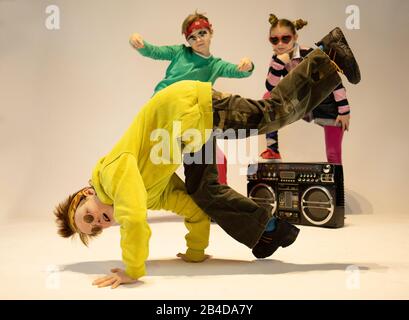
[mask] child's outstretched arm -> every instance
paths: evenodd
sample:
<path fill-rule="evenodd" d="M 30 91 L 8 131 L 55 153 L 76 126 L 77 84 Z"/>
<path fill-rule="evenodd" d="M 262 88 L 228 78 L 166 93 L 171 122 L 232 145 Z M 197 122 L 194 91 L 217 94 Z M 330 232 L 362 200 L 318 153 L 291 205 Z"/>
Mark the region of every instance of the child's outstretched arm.
<path fill-rule="evenodd" d="M 254 65 L 250 59 L 248 58 L 244 58 L 240 60 L 240 61 L 238 65 L 223 60 L 219 60 L 216 65 L 217 71 L 219 77 L 234 78 L 242 78 L 249 77 L 252 73 L 254 69 Z"/>
<path fill-rule="evenodd" d="M 242 58 L 237 66 L 237 70 L 244 72 L 249 72 L 253 70 L 254 68 L 254 66 L 250 58 L 246 57 L 244 58 Z"/>
<path fill-rule="evenodd" d="M 132 47 L 136 49 L 141 55 L 157 60 L 171 60 L 183 49 L 182 45 L 166 46 L 159 46 L 153 45 L 144 40 L 142 36 L 139 33 L 135 33 L 130 36 L 129 42 Z"/>

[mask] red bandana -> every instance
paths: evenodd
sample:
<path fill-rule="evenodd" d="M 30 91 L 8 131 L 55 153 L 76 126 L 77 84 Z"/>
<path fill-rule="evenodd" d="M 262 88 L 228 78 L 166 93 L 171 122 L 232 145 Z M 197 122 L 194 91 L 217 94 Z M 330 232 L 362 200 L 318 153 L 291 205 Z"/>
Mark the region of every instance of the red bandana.
<path fill-rule="evenodd" d="M 204 29 L 206 28 L 210 30 L 212 26 L 209 22 L 204 19 L 200 19 L 191 23 L 188 27 L 186 32 L 185 33 L 185 37 L 188 38 L 195 30 Z"/>

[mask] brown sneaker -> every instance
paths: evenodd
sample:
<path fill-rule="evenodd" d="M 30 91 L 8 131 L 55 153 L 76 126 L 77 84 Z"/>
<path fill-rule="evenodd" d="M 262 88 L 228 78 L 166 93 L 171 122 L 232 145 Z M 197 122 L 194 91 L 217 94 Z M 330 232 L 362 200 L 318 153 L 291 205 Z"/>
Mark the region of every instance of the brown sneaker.
<path fill-rule="evenodd" d="M 320 46 L 321 44 L 324 48 L 324 51 L 330 58 L 338 67 L 341 71 L 347 78 L 350 83 L 356 84 L 360 82 L 361 76 L 359 66 L 347 41 L 342 31 L 339 27 L 336 27 L 320 41 L 315 45 Z"/>

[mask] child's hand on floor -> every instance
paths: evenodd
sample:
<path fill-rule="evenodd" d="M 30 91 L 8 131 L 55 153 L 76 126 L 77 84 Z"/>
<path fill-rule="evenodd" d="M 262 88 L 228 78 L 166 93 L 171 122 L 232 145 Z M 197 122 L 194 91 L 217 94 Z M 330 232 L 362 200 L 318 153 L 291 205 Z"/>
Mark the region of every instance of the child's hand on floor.
<path fill-rule="evenodd" d="M 245 57 L 247 58 L 242 58 L 237 66 L 238 71 L 247 72 L 253 69 L 253 65 L 252 61 L 249 58 Z"/>
<path fill-rule="evenodd" d="M 129 40 L 130 44 L 136 49 L 139 49 L 144 48 L 144 44 L 143 39 L 141 35 L 137 33 L 133 33 L 135 34 L 132 34 Z"/>
<path fill-rule="evenodd" d="M 109 286 L 113 289 L 117 288 L 119 285 L 124 284 L 128 284 L 137 282 L 137 279 L 134 279 L 130 277 L 126 274 L 125 270 L 118 268 L 110 269 L 113 274 L 102 277 L 99 278 L 94 281 L 93 281 L 92 285 L 97 285 L 98 287 L 99 288 Z"/>
<path fill-rule="evenodd" d="M 204 256 L 202 260 L 196 261 L 191 260 L 185 255 L 187 254 L 178 253 L 177 256 L 178 257 L 182 259 L 183 261 L 193 263 L 197 263 L 202 262 L 210 258 L 211 258 L 211 256 L 206 254 Z"/>

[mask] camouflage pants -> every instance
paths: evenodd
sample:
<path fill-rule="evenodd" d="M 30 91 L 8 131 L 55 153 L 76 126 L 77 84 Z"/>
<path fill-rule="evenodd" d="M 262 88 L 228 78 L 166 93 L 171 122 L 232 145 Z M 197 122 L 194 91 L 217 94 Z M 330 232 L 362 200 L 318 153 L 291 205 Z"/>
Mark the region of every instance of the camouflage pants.
<path fill-rule="evenodd" d="M 214 128 L 216 132 L 245 129 L 245 136 L 256 134 L 264 134 L 277 130 L 302 118 L 322 102 L 338 85 L 341 81 L 335 67 L 326 54 L 317 49 L 312 52 L 295 68 L 272 90 L 270 99 L 256 100 L 244 98 L 238 95 L 225 94 L 217 91 L 213 91 Z M 202 149 L 195 155 L 195 159 L 203 159 L 198 163 L 184 164 L 185 176 L 185 182 L 187 190 L 199 207 L 224 229 L 233 238 L 251 248 L 258 242 L 271 215 L 267 210 L 248 198 L 235 191 L 228 186 L 219 184 L 215 161 L 206 161 L 206 157 L 213 156 L 215 152 L 208 156 L 204 150 L 209 146 L 204 145 Z M 206 144 L 213 143 L 212 139 L 216 139 L 217 133 Z M 258 132 L 252 132 L 251 129 L 257 129 Z"/>

